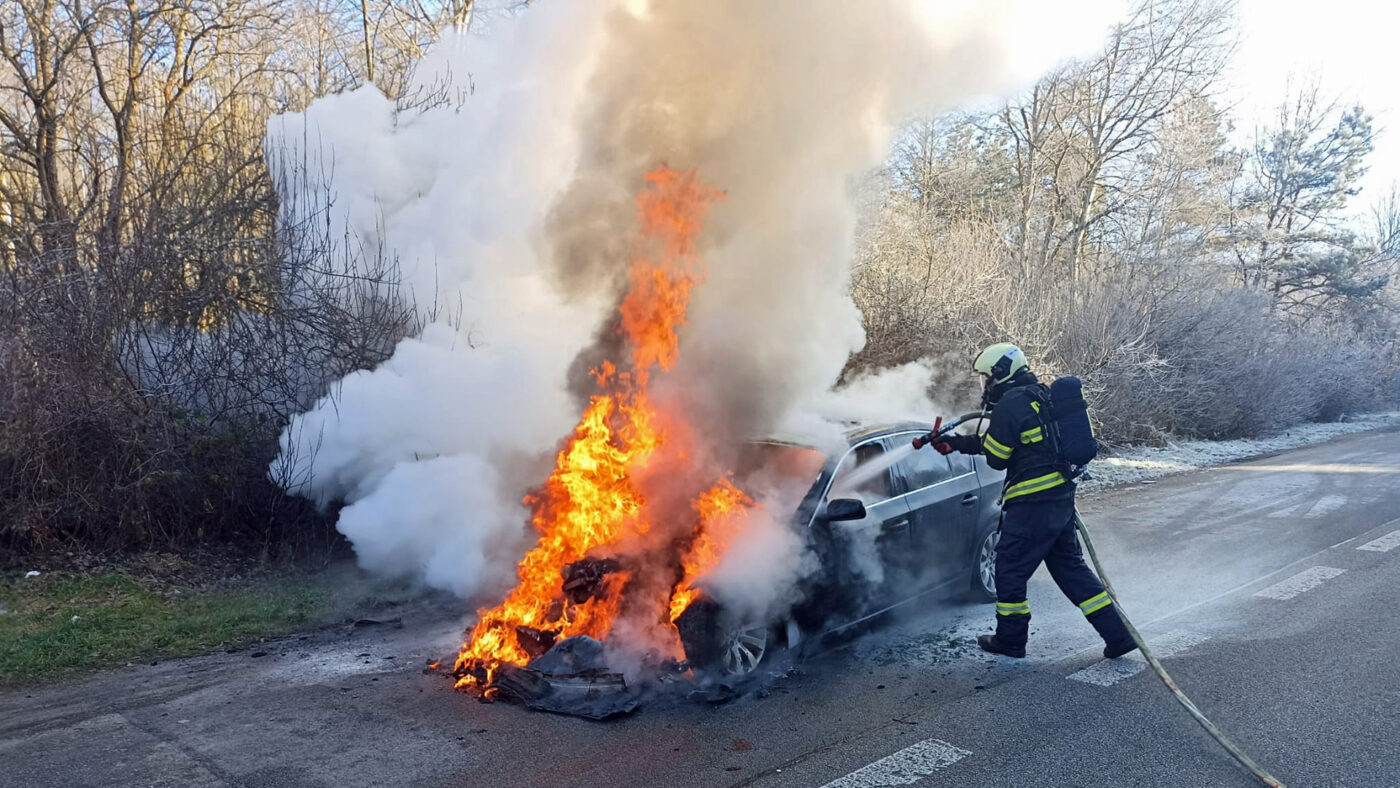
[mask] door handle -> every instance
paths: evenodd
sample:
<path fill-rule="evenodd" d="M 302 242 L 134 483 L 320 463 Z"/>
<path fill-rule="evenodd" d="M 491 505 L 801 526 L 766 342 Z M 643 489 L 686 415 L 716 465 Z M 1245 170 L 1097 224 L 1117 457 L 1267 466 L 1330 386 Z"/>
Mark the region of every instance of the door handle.
<path fill-rule="evenodd" d="M 975 494 L 968 494 L 962 497 L 962 504 L 965 506 L 969 506 L 975 504 L 979 500 L 979 496 Z"/>
<path fill-rule="evenodd" d="M 895 521 L 884 523 L 884 532 L 893 532 L 908 531 L 911 522 L 906 518 Z"/>

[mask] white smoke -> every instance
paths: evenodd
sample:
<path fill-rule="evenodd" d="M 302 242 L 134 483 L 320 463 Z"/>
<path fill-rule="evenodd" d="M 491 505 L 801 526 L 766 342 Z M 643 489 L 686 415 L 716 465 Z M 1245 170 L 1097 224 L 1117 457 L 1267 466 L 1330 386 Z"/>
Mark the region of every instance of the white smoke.
<path fill-rule="evenodd" d="M 804 486 L 776 485 L 749 491 L 761 505 L 749 518 L 719 565 L 703 580 L 706 587 L 726 608 L 747 620 L 770 620 L 798 601 L 794 596 L 798 580 L 816 569 L 819 561 L 791 526 L 789 518 L 808 488 Z M 925 420 L 951 411 L 932 400 L 929 389 L 936 376 L 935 362 L 925 359 L 895 367 L 859 374 L 834 389 L 818 391 L 785 415 L 777 433 L 796 436 L 830 453 L 845 449 L 849 426 Z M 877 543 L 881 525 L 872 518 L 835 524 L 850 572 L 874 589 L 884 581 L 884 568 Z M 859 487 L 890 466 L 881 462 L 841 478 L 846 486 Z M 857 489 L 833 489 L 833 497 L 866 497 Z"/>
<path fill-rule="evenodd" d="M 446 313 L 377 369 L 349 376 L 285 430 L 280 462 L 292 491 L 321 502 L 346 501 L 339 523 L 366 568 L 420 578 L 466 597 L 509 582 L 527 516 L 520 499 L 547 474 L 550 454 L 578 417 L 579 358 L 611 316 L 635 227 L 634 196 L 643 172 L 659 164 L 698 169 L 702 180 L 728 193 L 712 211 L 701 241 L 709 278 L 694 294 L 677 370 L 658 382 L 661 396 L 685 403 L 715 443 L 796 425 L 813 433 L 841 418 L 886 421 L 937 413 L 926 392 L 931 370 L 917 364 L 831 392 L 848 357 L 863 345 L 860 316 L 849 295 L 849 267 L 856 216 L 850 186 L 883 159 L 900 122 L 1009 90 L 1064 55 L 1101 37 L 1104 3 L 1085 3 L 1081 13 L 1031 0 L 868 0 L 859 4 L 794 0 L 711 0 L 701 3 L 544 1 L 476 38 L 448 33 L 420 65 L 412 92 L 448 86 L 446 103 L 404 111 L 369 88 L 330 98 L 270 124 L 268 146 L 279 161 L 306 164 L 298 193 L 282 195 L 291 220 L 328 210 L 330 226 L 348 228 L 347 244 L 328 253 L 326 264 L 353 271 L 355 255 L 399 260 L 406 291 L 428 318 Z M 711 580 L 757 610 L 769 607 L 810 563 L 775 516 L 735 545 Z M 780 569 L 755 583 L 759 563 Z"/>
<path fill-rule="evenodd" d="M 346 507 L 339 515 L 338 528 L 355 546 L 363 568 L 379 574 L 420 578 L 430 586 L 468 596 L 482 584 L 509 582 L 523 540 L 518 524 L 528 518 L 524 507 L 501 507 L 496 491 L 497 471 L 479 456 L 464 454 L 397 464 L 378 481 L 378 487 L 398 494 L 371 494 Z M 475 527 L 462 527 L 463 521 L 486 513 L 491 517 Z"/>
<path fill-rule="evenodd" d="M 791 524 L 791 516 L 811 484 L 805 483 L 775 484 L 752 492 L 760 507 L 741 514 L 742 526 L 719 563 L 703 580 L 704 586 L 729 613 L 744 621 L 770 621 L 797 602 L 796 594 L 799 580 L 819 568 L 819 560 Z"/>

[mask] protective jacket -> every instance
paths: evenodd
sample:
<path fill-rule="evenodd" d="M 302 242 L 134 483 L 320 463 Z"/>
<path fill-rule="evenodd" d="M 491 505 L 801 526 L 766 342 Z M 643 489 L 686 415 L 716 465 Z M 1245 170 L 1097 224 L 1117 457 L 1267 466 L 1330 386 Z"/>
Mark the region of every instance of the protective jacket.
<path fill-rule="evenodd" d="M 1045 434 L 1045 423 L 1041 415 L 1049 400 L 1048 387 L 1038 382 L 1033 374 L 1026 372 L 1007 382 L 1007 388 L 1000 392 L 990 418 L 990 424 L 979 445 L 957 446 L 960 450 L 984 453 L 990 468 L 1007 471 L 1003 499 L 1004 505 L 1026 502 L 1060 500 L 1073 497 L 1074 487 L 1057 467 L 1058 459 L 1053 446 L 1053 437 Z"/>

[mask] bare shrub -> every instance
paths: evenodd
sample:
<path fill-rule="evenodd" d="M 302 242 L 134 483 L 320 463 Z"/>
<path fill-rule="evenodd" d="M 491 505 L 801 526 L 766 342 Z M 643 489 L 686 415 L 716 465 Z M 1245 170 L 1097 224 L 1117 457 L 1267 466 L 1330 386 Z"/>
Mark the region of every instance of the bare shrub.
<path fill-rule="evenodd" d="M 856 371 L 930 357 L 941 360 L 937 368 L 961 372 L 935 384 L 967 394 L 972 389 L 966 359 L 988 343 L 1011 340 L 1023 346 L 1043 378 L 1072 373 L 1083 378 L 1102 439 L 1110 445 L 1165 442 L 1176 437 L 1224 438 L 1265 434 L 1305 421 L 1338 419 L 1348 414 L 1384 406 L 1396 369 L 1389 343 L 1346 323 L 1300 325 L 1275 311 L 1268 296 L 1187 271 L 1148 277 L 1103 277 L 1091 288 L 1079 289 L 1050 275 L 1020 274 L 989 235 L 964 222 L 941 236 L 944 244 L 924 246 L 881 236 L 909 230 L 886 216 L 884 226 L 866 232 L 863 261 L 854 274 L 853 291 L 866 319 L 867 344 L 847 370 Z"/>
<path fill-rule="evenodd" d="M 149 275 L 189 259 L 145 254 L 181 242 L 146 236 L 123 248 L 116 265 L 100 269 L 67 264 L 63 275 L 31 263 L 8 268 L 1 296 L 8 307 L 0 316 L 0 374 L 7 385 L 0 393 L 0 543 L 15 549 L 178 547 L 202 542 L 235 541 L 261 545 L 265 550 L 324 548 L 336 538 L 309 503 L 288 496 L 265 472 L 283 425 L 346 373 L 378 364 L 417 323 L 416 310 L 399 296 L 396 260 L 361 256 L 352 237 L 334 234 L 322 215 L 312 212 L 295 226 L 281 225 L 273 237 L 221 243 L 206 235 L 196 255 L 209 268 L 234 267 L 249 273 L 246 281 L 190 291 L 148 289 Z"/>

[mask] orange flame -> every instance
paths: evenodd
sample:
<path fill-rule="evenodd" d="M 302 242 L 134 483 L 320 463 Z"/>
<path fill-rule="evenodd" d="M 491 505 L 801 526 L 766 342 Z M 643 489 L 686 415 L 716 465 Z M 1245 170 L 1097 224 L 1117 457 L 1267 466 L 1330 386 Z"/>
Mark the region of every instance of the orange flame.
<path fill-rule="evenodd" d="M 669 620 L 674 622 L 700 593 L 695 582 L 718 565 L 726 547 L 737 537 L 744 524 L 744 515 L 754 504 L 748 495 L 727 480 L 723 480 L 696 499 L 694 506 L 699 518 L 690 547 L 683 558 L 684 577 L 673 594 L 669 607 Z"/>
<path fill-rule="evenodd" d="M 663 166 L 645 175 L 646 187 L 637 199 L 641 235 L 649 252 L 630 260 L 628 293 L 619 308 L 622 330 L 630 349 L 630 367 L 624 372 L 608 361 L 592 372 L 598 387 L 542 489 L 526 498 L 539 540 L 517 565 L 518 584 L 496 608 L 480 611 L 478 622 L 457 658 L 458 687 L 474 683 L 473 668 L 483 668 L 488 678 L 501 663 L 524 664 L 531 658 L 516 637 L 518 628 L 527 627 L 551 633 L 560 639 L 578 634 L 604 639 L 619 614 L 630 574 L 619 572 L 606 576 L 603 590 L 581 604 L 568 604 L 562 590 L 562 574 L 565 566 L 653 529 L 645 497 L 639 489 L 638 476 L 650 466 L 666 463 L 684 467 L 694 435 L 685 421 L 660 411 L 647 394 L 653 372 L 673 370 L 679 355 L 678 330 L 683 325 L 691 291 L 704 280 L 695 242 L 709 206 L 724 195 L 699 181 L 694 171 L 675 171 Z M 722 480 L 697 498 L 692 506 L 698 519 L 680 562 L 685 573 L 668 598 L 655 600 L 656 615 L 678 616 L 697 594 L 693 582 L 715 565 L 736 529 L 734 512 L 753 502 L 728 480 Z"/>

